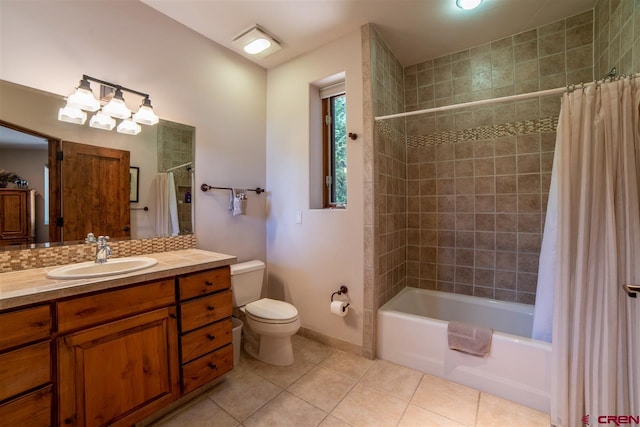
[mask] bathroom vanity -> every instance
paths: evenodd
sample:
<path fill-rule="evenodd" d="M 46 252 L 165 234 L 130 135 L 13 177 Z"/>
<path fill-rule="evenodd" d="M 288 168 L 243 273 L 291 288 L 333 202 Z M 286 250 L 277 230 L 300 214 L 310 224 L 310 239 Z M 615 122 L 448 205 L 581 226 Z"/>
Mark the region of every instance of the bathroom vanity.
<path fill-rule="evenodd" d="M 157 265 L 131 273 L 88 279 L 60 280 L 47 279 L 46 272 L 54 268 L 41 268 L 0 274 L 0 419 L 7 425 L 50 426 L 131 425 L 162 410 L 175 401 L 207 385 L 233 368 L 230 274 L 229 265 L 235 262 L 235 257 L 194 249 L 144 255 L 159 259 Z"/>

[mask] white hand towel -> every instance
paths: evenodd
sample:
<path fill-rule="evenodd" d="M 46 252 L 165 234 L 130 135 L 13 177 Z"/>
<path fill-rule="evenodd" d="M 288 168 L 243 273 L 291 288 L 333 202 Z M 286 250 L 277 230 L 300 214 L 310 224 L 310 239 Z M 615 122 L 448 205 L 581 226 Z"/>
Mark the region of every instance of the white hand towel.
<path fill-rule="evenodd" d="M 234 188 L 232 191 L 232 197 L 230 207 L 232 211 L 233 216 L 246 215 L 247 201 L 247 189 Z"/>

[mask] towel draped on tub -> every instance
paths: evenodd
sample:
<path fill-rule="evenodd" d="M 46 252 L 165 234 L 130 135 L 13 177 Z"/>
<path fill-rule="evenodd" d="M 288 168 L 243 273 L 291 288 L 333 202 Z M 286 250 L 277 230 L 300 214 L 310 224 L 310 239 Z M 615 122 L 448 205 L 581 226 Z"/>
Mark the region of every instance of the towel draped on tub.
<path fill-rule="evenodd" d="M 490 353 L 493 329 L 451 320 L 448 324 L 448 345 L 450 349 L 481 357 L 485 357 Z"/>

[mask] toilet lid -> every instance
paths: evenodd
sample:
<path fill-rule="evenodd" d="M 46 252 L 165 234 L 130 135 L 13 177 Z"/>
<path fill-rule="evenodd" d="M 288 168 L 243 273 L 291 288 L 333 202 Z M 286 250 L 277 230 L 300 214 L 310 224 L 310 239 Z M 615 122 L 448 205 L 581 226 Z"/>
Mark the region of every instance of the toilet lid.
<path fill-rule="evenodd" d="M 267 298 L 264 298 L 257 301 L 250 303 L 245 306 L 245 312 L 248 314 L 258 318 L 274 321 L 283 321 L 295 318 L 298 314 L 297 309 L 292 305 L 286 302 Z"/>

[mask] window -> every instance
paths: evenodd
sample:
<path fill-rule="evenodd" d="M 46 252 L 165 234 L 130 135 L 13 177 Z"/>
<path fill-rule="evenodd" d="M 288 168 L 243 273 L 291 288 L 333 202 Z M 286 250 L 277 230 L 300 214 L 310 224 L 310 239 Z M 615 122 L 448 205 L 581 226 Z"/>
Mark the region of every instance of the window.
<path fill-rule="evenodd" d="M 49 225 L 49 200 L 50 196 L 49 187 L 50 171 L 48 165 L 44 165 L 44 181 L 43 185 L 44 193 L 44 225 Z"/>
<path fill-rule="evenodd" d="M 340 83 L 343 92 L 323 97 L 321 89 L 323 124 L 323 168 L 324 184 L 323 199 L 324 207 L 346 207 L 347 201 L 347 171 L 346 142 L 347 138 L 346 125 L 346 96 L 344 92 L 344 83 Z"/>

